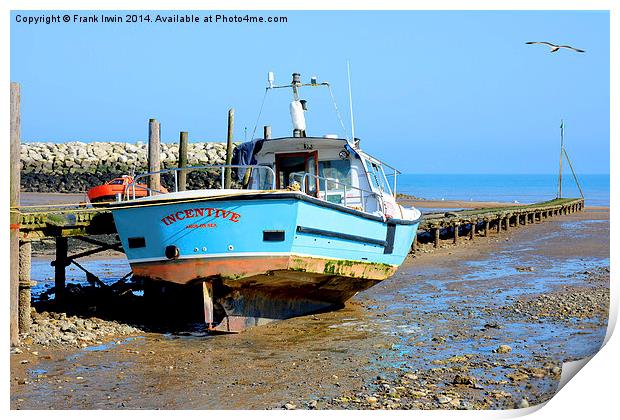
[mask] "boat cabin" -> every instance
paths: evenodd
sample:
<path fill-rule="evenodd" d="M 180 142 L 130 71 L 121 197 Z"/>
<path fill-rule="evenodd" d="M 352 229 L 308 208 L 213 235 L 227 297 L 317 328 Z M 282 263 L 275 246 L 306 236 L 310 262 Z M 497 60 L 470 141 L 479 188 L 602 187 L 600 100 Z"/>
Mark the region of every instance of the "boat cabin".
<path fill-rule="evenodd" d="M 397 208 L 391 185 L 385 172 L 383 163 L 351 145 L 346 139 L 335 138 L 335 136 L 324 137 L 291 137 L 257 140 L 254 145 L 253 158 L 258 166 L 267 166 L 274 171 L 253 171 L 250 184 L 245 188 L 254 189 L 268 189 L 274 182 L 270 179 L 275 173 L 275 189 L 298 190 L 314 197 L 369 213 L 383 213 L 388 216 Z M 388 176 L 395 177 L 397 172 L 391 167 L 392 171 Z"/>

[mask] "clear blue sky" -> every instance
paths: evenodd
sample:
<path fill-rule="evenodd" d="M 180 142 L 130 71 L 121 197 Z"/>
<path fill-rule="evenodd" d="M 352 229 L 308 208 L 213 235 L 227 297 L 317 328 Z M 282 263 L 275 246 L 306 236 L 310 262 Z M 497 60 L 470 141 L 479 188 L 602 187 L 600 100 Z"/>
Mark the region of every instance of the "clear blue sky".
<path fill-rule="evenodd" d="M 356 132 L 364 149 L 410 173 L 552 173 L 557 169 L 560 118 L 565 120 L 567 148 L 578 173 L 609 173 L 609 14 L 605 12 L 438 11 L 380 12 L 255 12 L 263 16 L 288 16 L 288 24 L 76 24 L 28 25 L 14 22 L 16 15 L 31 16 L 64 12 L 11 12 L 11 80 L 22 84 L 22 138 L 26 141 L 129 141 L 146 140 L 148 118 L 155 117 L 161 122 L 163 141 L 178 141 L 178 131 L 190 131 L 190 141 L 225 141 L 227 108 L 236 108 L 236 139 L 250 138 L 264 92 L 267 71 L 275 71 L 277 82 L 289 82 L 291 72 L 298 71 L 306 81 L 313 75 L 332 84 L 347 130 L 349 125 L 346 59 L 351 61 Z M 313 90 L 301 95 L 309 101 L 308 135 L 342 134 L 326 90 Z M 287 135 L 292 131 L 288 114 L 289 93 L 269 94 L 257 134 L 263 124 L 271 124 L 275 135 Z M 587 51 L 584 55 L 565 50 L 551 54 L 546 46 L 524 44 L 541 40 L 569 44 Z M 195 14 L 205 16 L 212 12 L 202 11 Z"/>

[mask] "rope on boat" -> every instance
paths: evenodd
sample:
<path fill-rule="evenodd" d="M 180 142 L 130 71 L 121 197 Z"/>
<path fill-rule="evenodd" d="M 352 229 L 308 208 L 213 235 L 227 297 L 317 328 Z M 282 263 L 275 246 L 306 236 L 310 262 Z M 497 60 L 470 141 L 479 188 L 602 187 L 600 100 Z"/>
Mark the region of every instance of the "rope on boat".
<path fill-rule="evenodd" d="M 270 89 L 266 88 L 264 94 L 262 101 L 257 118 L 252 132 L 251 139 L 252 141 L 254 138 L 255 134 L 263 109 L 268 91 Z"/>
<path fill-rule="evenodd" d="M 344 133 L 347 140 L 353 141 L 356 139 L 349 139 L 348 136 L 344 123 L 341 116 L 333 93 L 330 85 L 327 85 L 333 104 L 338 118 Z"/>

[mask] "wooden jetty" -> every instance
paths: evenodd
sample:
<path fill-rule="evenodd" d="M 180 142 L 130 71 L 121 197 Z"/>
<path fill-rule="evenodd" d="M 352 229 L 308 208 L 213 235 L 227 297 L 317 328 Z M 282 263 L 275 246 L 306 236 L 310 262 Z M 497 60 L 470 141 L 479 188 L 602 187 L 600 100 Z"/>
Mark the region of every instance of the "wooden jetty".
<path fill-rule="evenodd" d="M 435 213 L 424 215 L 415 241 L 412 247 L 412 252 L 415 252 L 416 242 L 433 242 L 435 249 L 439 246 L 442 240 L 449 240 L 456 244 L 462 239 L 474 240 L 475 236 L 487 236 L 491 232 L 507 231 L 511 228 L 540 222 L 554 216 L 564 215 L 583 210 L 584 204 L 584 198 L 558 198 L 545 202 L 527 205 L 480 209 L 464 210 L 453 212 Z"/>
<path fill-rule="evenodd" d="M 88 204 L 67 207 L 46 207 L 19 209 L 19 253 L 10 257 L 18 261 L 19 269 L 19 331 L 27 331 L 30 324 L 30 242 L 50 238 L 55 239 L 56 247 L 55 260 L 51 263 L 55 268 L 55 300 L 62 302 L 65 286 L 65 269 L 77 259 L 110 249 L 122 251 L 120 242 L 109 244 L 91 237 L 97 235 L 116 235 L 116 230 L 110 210 L 103 208 L 93 208 Z M 411 251 L 414 254 L 418 243 L 433 243 L 434 247 L 439 247 L 441 243 L 447 241 L 454 244 L 467 240 L 472 241 L 478 236 L 486 236 L 530 224 L 539 223 L 555 216 L 560 216 L 583 210 L 585 200 L 579 199 L 564 198 L 530 205 L 468 210 L 424 215 Z M 68 238 L 74 238 L 96 246 L 96 248 L 69 255 Z M 91 272 L 86 274 L 96 278 Z"/>

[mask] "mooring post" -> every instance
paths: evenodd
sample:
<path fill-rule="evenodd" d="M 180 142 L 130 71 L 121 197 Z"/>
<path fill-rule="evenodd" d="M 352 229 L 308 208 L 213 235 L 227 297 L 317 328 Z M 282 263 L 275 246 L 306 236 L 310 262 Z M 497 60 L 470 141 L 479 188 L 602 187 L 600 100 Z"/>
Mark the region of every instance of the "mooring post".
<path fill-rule="evenodd" d="M 484 222 L 484 236 L 486 237 L 488 236 L 489 226 L 490 228 L 490 223 L 488 219 L 485 219 Z"/>
<path fill-rule="evenodd" d="M 20 214 L 18 208 L 20 204 L 20 154 L 21 150 L 20 141 L 21 122 L 20 109 L 20 85 L 12 82 L 10 84 L 10 204 L 10 285 L 9 289 L 10 297 L 10 343 L 13 347 L 19 343 L 19 312 L 18 308 L 19 302 L 19 242 Z"/>
<path fill-rule="evenodd" d="M 454 235 L 453 238 L 453 243 L 456 244 L 458 243 L 459 231 L 459 227 L 460 225 L 455 223 L 453 226 Z"/>
<path fill-rule="evenodd" d="M 27 241 L 20 241 L 19 254 L 19 333 L 25 333 L 30 330 L 31 322 L 31 286 L 32 286 L 30 278 L 31 266 L 31 242 Z"/>
<path fill-rule="evenodd" d="M 434 229 L 433 227 L 434 244 L 434 248 L 438 248 L 439 247 L 440 237 L 440 229 L 439 227 L 435 227 Z"/>
<path fill-rule="evenodd" d="M 160 161 L 160 123 L 155 119 L 149 119 L 149 132 L 148 155 L 148 172 L 158 172 L 161 170 Z M 161 190 L 161 186 L 160 173 L 150 175 L 148 181 L 149 195 L 152 195 L 154 191 L 156 192 Z"/>
<path fill-rule="evenodd" d="M 498 234 L 499 233 L 501 232 L 501 227 L 502 221 L 501 217 L 498 216 L 497 219 L 497 224 L 496 228 Z"/>
<path fill-rule="evenodd" d="M 68 249 L 68 238 L 60 236 L 56 238 L 56 258 L 54 267 L 55 269 L 55 302 L 63 304 L 65 292 L 66 272 Z"/>
<path fill-rule="evenodd" d="M 179 147 L 178 167 L 183 168 L 187 167 L 188 147 L 188 132 L 180 132 Z M 186 191 L 186 185 L 187 175 L 186 170 L 181 170 L 178 174 L 178 191 Z"/>
<path fill-rule="evenodd" d="M 505 224 L 505 230 L 508 231 L 510 227 L 509 224 L 509 218 L 508 216 L 504 218 Z"/>
<path fill-rule="evenodd" d="M 470 240 L 474 240 L 476 232 L 476 222 L 477 221 L 473 220 L 471 222 L 470 236 Z"/>
<path fill-rule="evenodd" d="M 226 165 L 231 165 L 232 161 L 233 143 L 234 121 L 234 108 L 228 109 L 228 131 L 227 136 L 226 159 Z M 231 188 L 231 170 L 230 166 L 225 168 L 224 185 L 225 190 Z"/>

